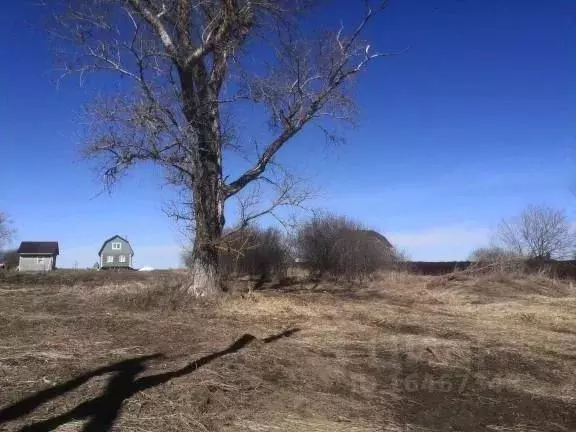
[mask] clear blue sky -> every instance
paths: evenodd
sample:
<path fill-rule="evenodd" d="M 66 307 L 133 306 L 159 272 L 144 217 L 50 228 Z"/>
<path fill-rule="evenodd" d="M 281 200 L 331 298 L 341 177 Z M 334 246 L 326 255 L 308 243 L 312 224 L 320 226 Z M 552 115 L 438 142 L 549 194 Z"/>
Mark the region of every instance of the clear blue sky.
<path fill-rule="evenodd" d="M 316 135 L 307 133 L 283 151 L 280 157 L 321 189 L 314 204 L 356 218 L 383 233 L 415 259 L 462 259 L 475 247 L 488 242 L 490 231 L 502 217 L 516 214 L 526 205 L 543 203 L 566 208 L 571 219 L 576 220 L 576 197 L 571 191 L 576 182 L 576 0 L 391 0 L 388 8 L 367 34 L 374 49 L 402 53 L 382 60 L 361 76 L 358 86 L 359 128 L 347 131 L 347 145 L 327 149 Z M 44 37 L 29 25 L 39 18 L 38 9 L 26 1 L 8 2 L 0 19 L 0 39 L 5 57 L 0 73 L 0 208 L 12 217 L 17 233 L 15 244 L 22 240 L 59 240 L 61 248 L 60 266 L 91 266 L 103 239 L 117 233 L 128 237 L 136 250 L 135 266 L 176 267 L 184 240 L 178 228 L 161 211 L 170 194 L 152 169 L 137 170 L 110 194 L 97 195 L 101 188 L 88 164 L 80 159 L 78 136 L 82 130 L 78 122 L 81 104 L 89 100 L 94 88 L 80 88 L 77 79 L 68 79 L 57 89 L 51 80 L 52 56 Z M 324 23 L 346 21 L 357 14 L 348 8 L 355 2 L 340 0 L 321 18 Z"/>

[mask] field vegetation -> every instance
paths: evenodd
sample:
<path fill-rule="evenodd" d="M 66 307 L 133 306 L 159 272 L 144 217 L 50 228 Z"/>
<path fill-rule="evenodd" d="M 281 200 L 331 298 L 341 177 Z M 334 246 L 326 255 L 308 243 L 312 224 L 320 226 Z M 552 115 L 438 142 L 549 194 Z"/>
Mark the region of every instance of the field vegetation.
<path fill-rule="evenodd" d="M 247 278 L 235 282 L 228 296 L 202 301 L 182 294 L 180 272 L 123 273 L 84 271 L 59 271 L 44 275 L 4 274 L 0 280 L 0 429 L 12 431 L 105 431 L 436 431 L 570 431 L 576 428 L 574 372 L 576 365 L 576 292 L 572 283 L 538 275 L 511 274 L 499 271 L 478 275 L 470 271 L 444 276 L 420 276 L 399 272 L 376 273 L 362 282 L 289 278 L 258 284 Z"/>

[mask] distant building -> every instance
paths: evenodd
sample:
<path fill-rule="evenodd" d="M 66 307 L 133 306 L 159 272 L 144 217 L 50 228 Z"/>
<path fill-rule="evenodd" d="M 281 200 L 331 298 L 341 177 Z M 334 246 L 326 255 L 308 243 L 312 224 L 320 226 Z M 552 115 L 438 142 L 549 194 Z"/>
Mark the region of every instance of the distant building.
<path fill-rule="evenodd" d="M 98 253 L 100 259 L 99 261 L 100 269 L 123 268 L 131 269 L 134 252 L 128 240 L 118 235 L 115 235 L 104 242 Z"/>
<path fill-rule="evenodd" d="M 386 237 L 379 233 L 373 230 L 359 230 L 358 233 L 361 236 L 366 236 L 364 237 L 373 241 L 380 247 L 384 250 L 393 251 L 394 247 L 393 246 Z"/>
<path fill-rule="evenodd" d="M 51 271 L 56 269 L 56 260 L 59 253 L 59 247 L 58 242 L 52 241 L 25 241 L 20 244 L 17 252 L 19 257 L 19 271 L 23 272 L 28 271 Z"/>

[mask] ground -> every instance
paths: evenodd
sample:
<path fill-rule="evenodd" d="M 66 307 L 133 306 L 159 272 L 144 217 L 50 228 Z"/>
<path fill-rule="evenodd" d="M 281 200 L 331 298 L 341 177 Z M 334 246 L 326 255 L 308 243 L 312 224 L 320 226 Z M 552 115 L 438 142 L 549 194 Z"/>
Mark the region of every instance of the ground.
<path fill-rule="evenodd" d="M 0 430 L 45 431 L 294 431 L 330 432 L 349 431 L 576 431 L 576 289 L 571 284 L 539 277 L 481 276 L 423 277 L 391 272 L 367 283 L 306 282 L 289 281 L 250 292 L 243 289 L 211 302 L 184 301 L 176 289 L 181 276 L 176 273 L 118 274 L 94 272 L 78 277 L 64 275 L 0 277 Z"/>

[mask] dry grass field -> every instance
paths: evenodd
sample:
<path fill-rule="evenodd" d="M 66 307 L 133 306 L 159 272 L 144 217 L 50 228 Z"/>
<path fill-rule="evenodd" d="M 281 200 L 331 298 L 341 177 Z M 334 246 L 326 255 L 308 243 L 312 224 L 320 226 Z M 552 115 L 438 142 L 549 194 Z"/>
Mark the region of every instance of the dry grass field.
<path fill-rule="evenodd" d="M 257 432 L 290 431 L 302 432 L 377 431 L 576 431 L 576 289 L 571 284 L 539 277 L 512 277 L 499 274 L 476 277 L 462 275 L 449 278 L 388 274 L 364 284 L 320 283 L 288 283 L 247 293 L 243 288 L 215 302 L 184 301 L 177 292 L 180 274 L 107 274 L 87 272 L 80 277 L 60 274 L 35 277 L 13 276 L 0 280 L 0 431 L 234 431 Z"/>

